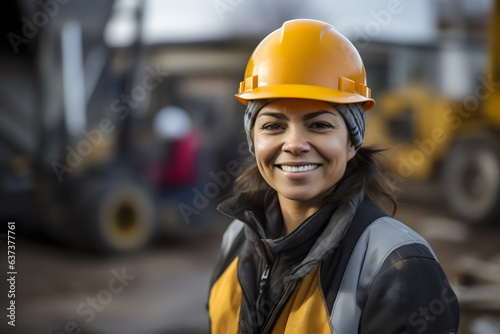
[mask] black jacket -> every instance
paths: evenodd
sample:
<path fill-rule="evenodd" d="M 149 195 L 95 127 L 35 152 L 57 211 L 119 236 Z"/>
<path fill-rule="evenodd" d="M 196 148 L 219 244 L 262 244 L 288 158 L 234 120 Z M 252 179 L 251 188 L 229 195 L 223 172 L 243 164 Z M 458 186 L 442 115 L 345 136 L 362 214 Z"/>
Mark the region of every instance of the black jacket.
<path fill-rule="evenodd" d="M 455 333 L 458 327 L 459 311 L 456 297 L 431 249 L 422 237 L 401 223 L 389 217 L 372 202 L 360 194 L 347 204 L 339 206 L 326 204 L 286 237 L 279 238 L 282 220 L 277 199 L 265 206 L 249 202 L 240 196 L 228 200 L 219 205 L 219 210 L 235 219 L 224 235 L 220 260 L 214 273 L 208 306 L 212 332 L 217 334 L 242 333 L 386 333 L 423 333 L 442 334 Z"/>

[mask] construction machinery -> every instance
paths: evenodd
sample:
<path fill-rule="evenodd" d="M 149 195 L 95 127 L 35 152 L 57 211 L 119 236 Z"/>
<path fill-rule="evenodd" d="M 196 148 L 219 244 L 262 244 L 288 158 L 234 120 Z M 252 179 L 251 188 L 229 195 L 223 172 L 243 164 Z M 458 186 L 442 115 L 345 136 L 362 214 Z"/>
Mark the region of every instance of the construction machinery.
<path fill-rule="evenodd" d="M 423 45 L 380 45 L 372 51 L 375 55 L 365 56 L 379 61 L 377 69 L 388 73 L 397 78 L 391 87 L 377 96 L 378 105 L 373 113 L 368 113 L 368 137 L 366 142 L 389 149 L 384 160 L 390 172 L 399 177 L 421 181 L 434 179 L 440 183 L 443 197 L 451 213 L 457 217 L 471 223 L 484 223 L 498 220 L 500 212 L 500 38 L 500 1 L 494 1 L 488 28 L 484 16 L 467 25 L 467 16 L 457 18 L 454 24 L 440 24 L 441 37 L 434 42 Z M 385 89 L 382 87 L 374 87 L 375 91 Z"/>
<path fill-rule="evenodd" d="M 70 2 L 65 1 L 10 1 L 1 4 L 6 18 L 2 23 L 3 40 L 1 52 L 0 108 L 1 126 L 0 162 L 1 172 L 0 213 L 2 218 L 19 221 L 20 228 L 30 231 L 36 231 L 70 245 L 106 252 L 130 252 L 145 246 L 151 240 L 155 227 L 153 203 L 146 184 L 129 158 L 135 152 L 131 139 L 130 123 L 134 117 L 134 105 L 121 102 L 119 95 L 130 91 L 137 83 L 137 44 L 133 39 L 129 46 L 112 48 L 105 44 L 102 33 L 114 12 L 113 1 Z M 136 8 L 137 17 L 140 18 L 140 8 Z"/>

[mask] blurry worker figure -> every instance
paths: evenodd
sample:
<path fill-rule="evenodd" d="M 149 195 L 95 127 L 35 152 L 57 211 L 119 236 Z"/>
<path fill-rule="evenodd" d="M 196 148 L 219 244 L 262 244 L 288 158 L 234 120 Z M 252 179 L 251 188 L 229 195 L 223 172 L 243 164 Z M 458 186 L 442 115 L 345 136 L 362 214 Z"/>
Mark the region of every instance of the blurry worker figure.
<path fill-rule="evenodd" d="M 201 146 L 200 134 L 193 129 L 191 119 L 185 110 L 175 106 L 167 106 L 160 110 L 155 117 L 153 124 L 153 128 L 155 135 L 163 141 L 166 149 L 166 156 L 158 167 L 155 177 L 158 186 L 162 188 L 181 188 L 195 184 L 199 175 L 198 170 L 198 156 Z"/>
<path fill-rule="evenodd" d="M 178 231 L 178 227 L 186 227 L 195 217 L 184 215 L 181 207 L 191 207 L 194 198 L 193 189 L 203 186 L 204 177 L 210 164 L 207 156 L 204 152 L 200 133 L 193 128 L 191 118 L 185 110 L 176 106 L 166 106 L 159 111 L 153 121 L 153 129 L 155 136 L 161 140 L 161 158 L 154 166 L 150 167 L 147 174 L 157 189 L 157 197 L 160 224 L 167 225 L 169 231 L 174 230 Z"/>

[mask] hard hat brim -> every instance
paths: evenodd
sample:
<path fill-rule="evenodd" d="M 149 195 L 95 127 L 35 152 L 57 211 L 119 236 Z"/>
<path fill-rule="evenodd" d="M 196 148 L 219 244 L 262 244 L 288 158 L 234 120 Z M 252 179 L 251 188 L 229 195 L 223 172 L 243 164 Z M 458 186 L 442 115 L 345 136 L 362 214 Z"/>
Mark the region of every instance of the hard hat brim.
<path fill-rule="evenodd" d="M 235 95 L 236 99 L 243 104 L 247 105 L 249 100 L 262 99 L 291 98 L 309 99 L 335 103 L 364 103 L 364 107 L 365 111 L 372 109 L 375 105 L 375 101 L 372 99 L 359 94 L 347 94 L 335 89 L 306 85 L 295 85 L 290 84 L 286 85 L 264 86 L 256 88 L 250 91 L 246 91 Z"/>

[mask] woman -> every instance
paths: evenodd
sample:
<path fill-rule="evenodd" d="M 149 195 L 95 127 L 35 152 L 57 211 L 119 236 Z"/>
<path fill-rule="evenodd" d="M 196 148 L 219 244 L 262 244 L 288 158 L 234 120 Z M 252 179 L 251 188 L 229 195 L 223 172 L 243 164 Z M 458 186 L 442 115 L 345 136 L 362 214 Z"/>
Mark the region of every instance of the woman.
<path fill-rule="evenodd" d="M 235 182 L 234 196 L 221 203 L 218 210 L 235 219 L 223 236 L 221 258 L 214 273 L 208 304 L 212 333 L 222 334 L 239 333 L 456 333 L 459 313 L 457 300 L 432 250 L 422 237 L 382 211 L 374 202 L 381 204 L 383 198 L 392 202 L 391 190 L 373 157 L 378 151 L 361 147 L 365 128 L 365 112 L 374 106 L 361 58 L 352 44 L 327 23 L 311 20 L 291 20 L 265 38 L 257 47 L 251 57 L 236 99 L 247 105 L 243 121 L 254 162 Z"/>

